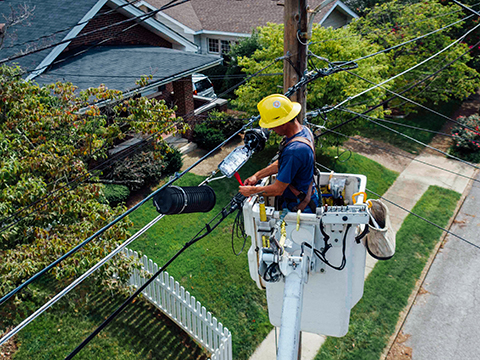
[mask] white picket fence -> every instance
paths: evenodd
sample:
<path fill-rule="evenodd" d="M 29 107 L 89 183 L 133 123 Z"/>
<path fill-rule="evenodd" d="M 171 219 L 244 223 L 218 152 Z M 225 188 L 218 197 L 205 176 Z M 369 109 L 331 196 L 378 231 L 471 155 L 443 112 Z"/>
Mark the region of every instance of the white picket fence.
<path fill-rule="evenodd" d="M 206 308 L 187 291 L 171 276 L 166 272 L 162 272 L 143 292 L 144 297 L 153 304 L 185 331 L 198 343 L 211 353 L 211 360 L 232 360 L 232 339 L 231 332 L 220 323 L 211 313 L 206 311 Z M 155 274 L 158 270 L 158 265 L 144 255 L 141 260 L 143 269 L 150 274 Z M 130 279 L 130 284 L 137 288 L 143 285 L 147 281 L 141 275 L 139 270 L 135 270 Z M 138 258 L 138 253 L 129 249 L 125 249 L 127 256 L 133 256 Z"/>

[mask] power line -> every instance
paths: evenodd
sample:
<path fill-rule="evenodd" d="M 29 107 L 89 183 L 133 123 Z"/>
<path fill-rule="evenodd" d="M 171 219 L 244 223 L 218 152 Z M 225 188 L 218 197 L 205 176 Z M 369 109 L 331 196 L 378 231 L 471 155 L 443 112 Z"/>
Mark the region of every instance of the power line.
<path fill-rule="evenodd" d="M 30 323 L 47 310 L 81 283 L 88 277 L 110 260 L 127 246 L 138 238 L 165 216 L 166 215 L 161 214 L 120 245 L 113 251 L 88 270 L 78 278 L 57 294 L 13 329 L 11 330 L 0 339 L 0 346 L 2 345 L 14 336 Z"/>
<path fill-rule="evenodd" d="M 401 95 L 407 92 L 436 75 L 447 68 L 467 54 L 473 49 L 473 47 L 468 49 L 463 53 L 453 60 L 449 62 L 441 68 L 433 73 L 428 75 L 422 79 L 411 85 L 399 93 Z M 361 117 L 357 115 L 350 119 L 339 124 L 334 126 L 318 136 L 323 136 L 327 134 L 333 130 L 335 130 Z M 397 95 L 395 95 L 363 112 L 364 115 L 386 104 L 397 97 Z M 310 112 L 305 115 L 312 116 L 318 116 L 326 111 L 331 108 L 329 106 L 327 110 L 323 109 L 318 109 Z M 479 45 L 480 41 L 475 45 L 475 46 Z"/>
<path fill-rule="evenodd" d="M 402 27 L 407 27 L 411 25 L 428 21 L 432 19 L 434 19 L 447 16 L 456 13 L 460 12 L 462 10 L 455 10 L 455 11 L 426 18 L 426 19 L 416 21 L 402 24 L 398 24 L 397 26 Z M 350 35 L 348 36 L 340 37 L 336 38 L 328 39 L 323 40 L 309 43 L 308 46 L 312 45 L 331 41 L 335 41 L 349 38 L 357 36 L 358 35 Z M 387 26 L 387 27 L 370 31 L 363 33 L 358 34 L 363 37 L 370 34 L 375 33 L 381 32 L 392 29 L 392 26 Z M 480 5 L 480 3 L 476 3 L 475 5 L 472 5 L 472 7 L 476 7 L 476 6 Z M 469 17 L 465 18 L 463 19 L 465 20 Z"/>
<path fill-rule="evenodd" d="M 415 101 L 402 95 L 388 89 L 382 86 L 381 88 L 390 93 L 408 102 L 420 107 L 425 110 L 426 110 L 447 120 L 463 127 L 473 131 L 477 131 L 475 129 L 469 126 L 463 124 L 441 113 Z M 359 78 L 371 84 L 376 85 L 376 83 L 346 69 L 346 72 Z M 434 132 L 434 134 L 435 133 L 447 136 L 451 136 L 451 135 L 443 133 L 438 132 Z M 419 130 L 433 132 L 432 130 L 417 128 Z M 386 121 L 385 119 L 380 121 Z M 403 126 L 407 126 L 409 125 L 401 125 Z M 402 124 L 396 123 L 400 125 Z M 412 127 L 410 128 L 414 128 L 416 127 Z"/>
<path fill-rule="evenodd" d="M 331 110 L 333 110 L 358 97 L 367 93 L 401 76 L 402 76 L 420 66 L 426 63 L 444 52 L 461 41 L 469 34 L 475 30 L 480 27 L 480 23 L 479 23 L 456 40 L 444 48 L 433 55 L 396 75 L 393 76 L 372 87 L 369 88 L 353 96 L 348 97 L 348 98 L 334 106 Z"/>
<path fill-rule="evenodd" d="M 68 360 L 71 359 L 92 340 L 102 330 L 116 317 L 129 305 L 130 305 L 135 298 L 142 293 L 144 289 L 158 277 L 171 263 L 187 249 L 194 244 L 209 234 L 229 215 L 238 209 L 242 204 L 244 200 L 235 198 L 218 213 L 189 241 L 172 257 L 154 274 L 141 286 L 121 305 L 78 346 L 64 359 Z M 221 218 L 213 225 L 210 225 L 219 217 Z"/>
<path fill-rule="evenodd" d="M 379 51 L 375 53 L 364 56 L 351 61 L 352 62 L 356 62 L 390 51 L 416 41 L 434 34 L 438 32 L 442 31 L 467 19 L 473 16 L 474 15 L 470 15 L 466 17 L 455 22 L 445 26 L 441 28 L 420 36 L 416 38 L 412 39 L 391 47 Z M 469 35 L 468 34 L 468 33 L 464 35 L 465 36 Z"/>
<path fill-rule="evenodd" d="M 464 238 L 456 234 L 455 234 L 448 230 L 417 214 L 386 198 L 367 188 L 366 189 L 367 191 L 373 194 L 379 198 L 384 200 L 397 207 L 422 220 L 439 229 L 459 239 L 476 248 L 480 250 L 480 246 L 479 246 Z M 334 171 L 319 163 L 315 163 L 319 166 L 322 167 L 328 171 L 330 172 Z"/>
<path fill-rule="evenodd" d="M 443 167 L 438 166 L 421 160 L 417 159 L 417 157 L 409 156 L 378 145 L 370 143 L 334 130 L 328 130 L 333 133 L 361 143 L 371 147 L 377 148 L 382 150 L 408 159 L 437 169 L 443 171 L 453 174 L 457 176 L 465 178 L 476 182 L 480 182 L 480 180 L 465 175 L 461 173 L 456 172 Z M 308 122 L 306 123 L 312 126 L 321 128 L 322 130 L 324 128 L 312 123 Z"/>
<path fill-rule="evenodd" d="M 378 122 L 376 118 L 363 114 L 341 107 L 339 110 L 347 112 L 356 115 L 360 116 L 368 121 L 397 134 L 409 139 L 410 140 L 422 145 L 428 148 L 438 152 L 446 156 L 461 162 L 467 165 L 476 169 L 480 169 L 479 167 L 471 163 L 457 157 L 453 155 L 447 153 L 434 147 L 424 143 L 412 137 L 389 127 Z"/>

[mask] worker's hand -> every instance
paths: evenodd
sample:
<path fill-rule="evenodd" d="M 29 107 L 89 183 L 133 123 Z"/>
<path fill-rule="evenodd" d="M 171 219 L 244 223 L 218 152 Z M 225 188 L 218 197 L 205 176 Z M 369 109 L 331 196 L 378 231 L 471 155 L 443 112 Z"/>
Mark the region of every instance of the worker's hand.
<path fill-rule="evenodd" d="M 257 193 L 258 193 L 258 190 L 256 186 L 239 186 L 239 192 L 243 195 L 247 197 L 248 197 Z"/>
<path fill-rule="evenodd" d="M 254 175 L 252 175 L 252 176 L 248 178 L 244 181 L 244 185 L 247 186 L 247 185 L 251 185 L 253 186 L 257 184 L 258 180 L 256 176 Z"/>

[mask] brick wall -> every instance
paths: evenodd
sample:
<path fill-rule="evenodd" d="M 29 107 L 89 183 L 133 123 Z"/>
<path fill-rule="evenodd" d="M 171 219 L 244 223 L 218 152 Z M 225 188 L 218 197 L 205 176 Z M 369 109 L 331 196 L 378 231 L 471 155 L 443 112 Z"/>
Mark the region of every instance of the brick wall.
<path fill-rule="evenodd" d="M 172 48 L 172 44 L 166 40 L 154 34 L 139 24 L 124 32 L 120 32 L 136 23 L 134 20 L 126 23 L 114 26 L 107 29 L 89 35 L 71 42 L 66 50 L 67 51 L 71 50 L 77 47 L 96 44 L 100 41 L 113 37 L 113 39 L 106 42 L 101 45 L 146 45 Z M 103 6 L 98 15 L 88 23 L 80 33 L 81 35 L 100 28 L 122 21 L 129 19 L 116 11 L 106 15 L 99 15 L 113 10 L 107 6 Z"/>
<path fill-rule="evenodd" d="M 187 77 L 174 82 L 173 83 L 174 98 L 174 102 L 177 107 L 177 111 L 176 112 L 177 116 L 184 117 L 184 119 L 189 125 L 193 130 L 196 120 L 195 116 L 193 116 L 194 109 L 193 90 L 191 79 L 190 77 Z M 191 130 L 188 130 L 184 135 L 187 139 L 192 140 L 193 134 Z"/>

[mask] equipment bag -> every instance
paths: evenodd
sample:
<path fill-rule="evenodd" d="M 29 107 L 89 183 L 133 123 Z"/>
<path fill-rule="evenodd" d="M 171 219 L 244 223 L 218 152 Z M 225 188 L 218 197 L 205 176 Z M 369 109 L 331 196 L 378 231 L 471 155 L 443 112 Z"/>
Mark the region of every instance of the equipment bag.
<path fill-rule="evenodd" d="M 369 228 L 370 232 L 367 234 L 365 242 L 366 247 L 369 254 L 376 259 L 381 260 L 387 260 L 394 256 L 396 243 L 395 233 L 392 228 L 388 209 L 382 201 L 378 200 L 368 200 L 367 203 L 371 204 L 367 211 L 370 215 Z"/>

